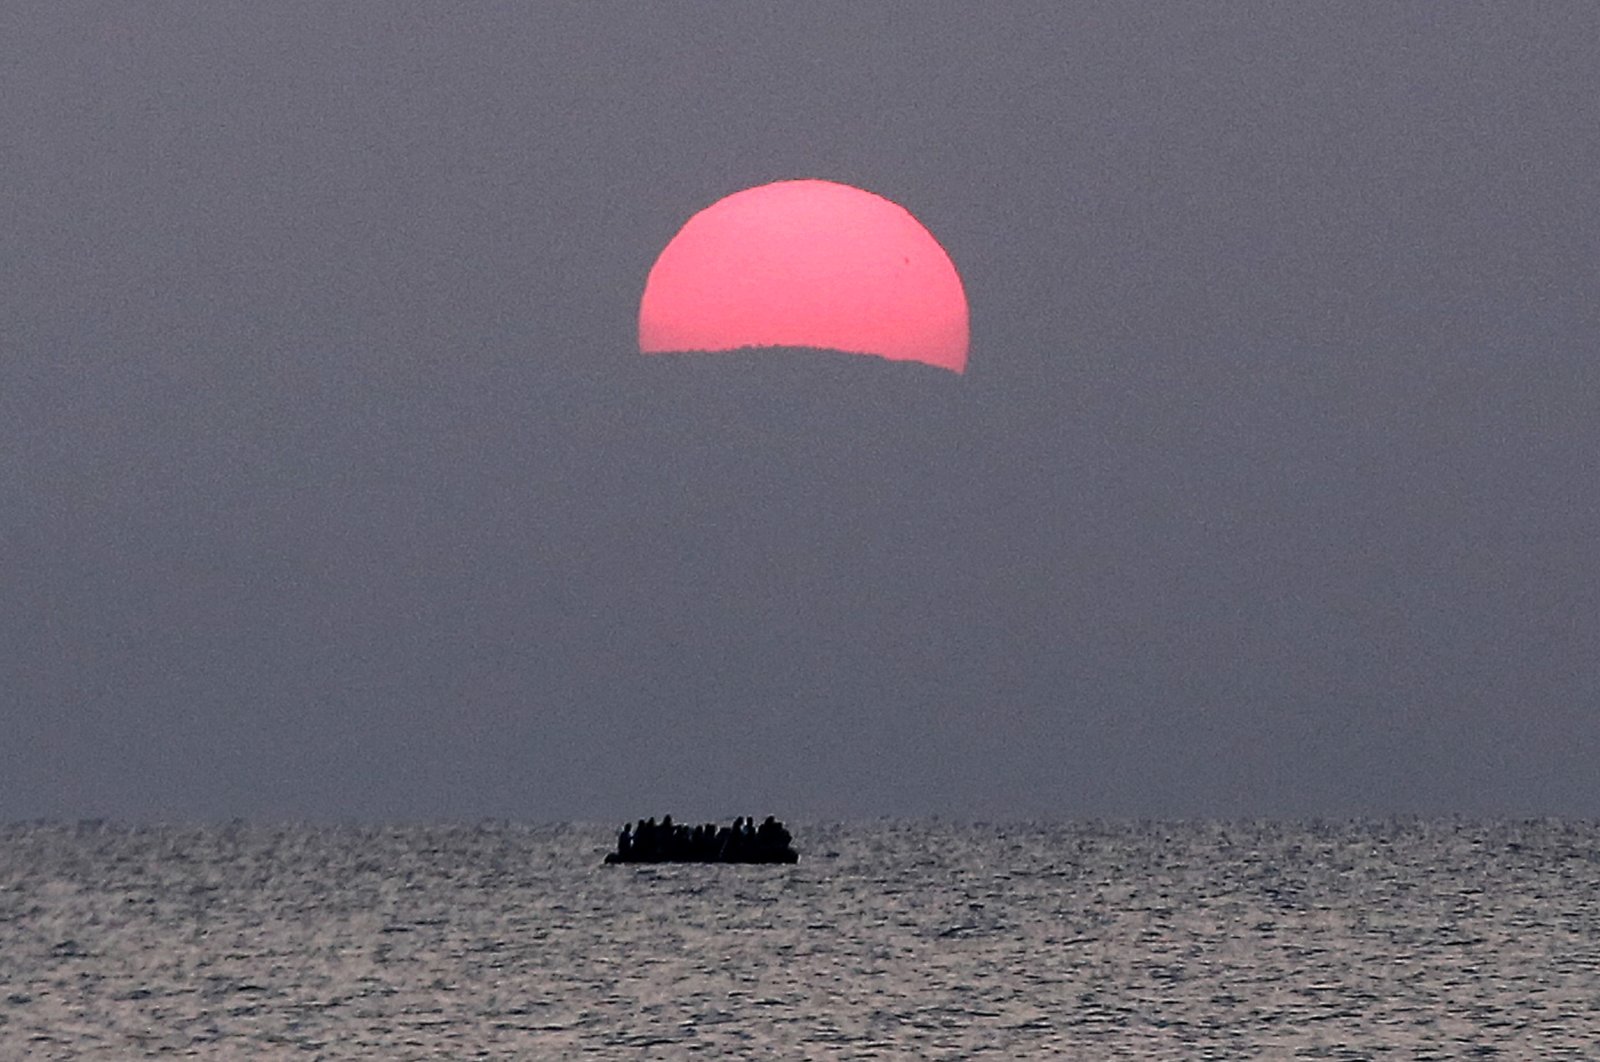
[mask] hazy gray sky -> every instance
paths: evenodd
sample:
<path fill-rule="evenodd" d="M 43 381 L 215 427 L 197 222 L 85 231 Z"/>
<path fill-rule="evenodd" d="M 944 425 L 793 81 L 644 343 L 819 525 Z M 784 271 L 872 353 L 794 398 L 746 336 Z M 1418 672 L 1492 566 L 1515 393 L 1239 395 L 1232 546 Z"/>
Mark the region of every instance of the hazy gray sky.
<path fill-rule="evenodd" d="M 20 2 L 0 12 L 0 816 L 616 819 L 645 815 L 1062 817 L 1436 812 L 1600 815 L 1600 8 L 1593 3 L 556 4 Z M 636 304 L 652 258 L 692 212 L 743 186 L 802 175 L 851 182 L 901 202 L 941 239 L 965 277 L 974 317 L 969 374 L 824 354 L 644 358 L 633 353 Z"/>

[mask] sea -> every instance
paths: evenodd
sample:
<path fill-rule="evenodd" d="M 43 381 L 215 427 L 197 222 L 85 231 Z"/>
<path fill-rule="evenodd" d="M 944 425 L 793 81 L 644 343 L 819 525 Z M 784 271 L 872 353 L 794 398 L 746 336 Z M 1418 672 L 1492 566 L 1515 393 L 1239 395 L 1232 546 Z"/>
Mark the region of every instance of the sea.
<path fill-rule="evenodd" d="M 1600 1058 L 1600 823 L 1407 819 L 1390 821 L 951 823 L 921 820 L 789 825 L 802 856 L 797 866 L 601 865 L 620 824 L 403 826 L 22 824 L 0 826 L 0 1059 L 269 1058 L 348 1059 L 877 1059 Z"/>

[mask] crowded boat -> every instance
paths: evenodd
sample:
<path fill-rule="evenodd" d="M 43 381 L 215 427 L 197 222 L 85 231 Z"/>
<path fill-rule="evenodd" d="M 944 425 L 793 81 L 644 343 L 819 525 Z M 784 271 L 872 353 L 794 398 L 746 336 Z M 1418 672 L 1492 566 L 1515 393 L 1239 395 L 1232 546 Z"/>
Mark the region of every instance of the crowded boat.
<path fill-rule="evenodd" d="M 718 826 L 714 823 L 692 826 L 675 823 L 669 814 L 658 823 L 653 817 L 622 828 L 618 835 L 616 849 L 605 857 L 605 863 L 649 863 L 672 862 L 729 863 L 796 863 L 799 855 L 792 846 L 792 836 L 782 823 L 769 816 L 758 825 L 753 818 L 738 817 L 731 826 Z"/>

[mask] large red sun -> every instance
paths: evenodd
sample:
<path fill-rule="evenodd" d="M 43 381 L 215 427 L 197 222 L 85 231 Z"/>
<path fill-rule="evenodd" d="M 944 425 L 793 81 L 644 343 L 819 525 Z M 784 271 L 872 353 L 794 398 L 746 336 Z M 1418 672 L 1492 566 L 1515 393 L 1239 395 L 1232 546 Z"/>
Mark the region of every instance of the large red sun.
<path fill-rule="evenodd" d="M 922 362 L 961 373 L 967 364 L 970 319 L 962 282 L 948 254 L 907 210 L 880 196 L 846 185 L 820 180 L 792 180 L 763 185 L 730 195 L 691 217 L 662 252 L 648 275 L 640 307 L 639 338 L 641 352 L 721 351 L 770 346 L 819 348 Z"/>

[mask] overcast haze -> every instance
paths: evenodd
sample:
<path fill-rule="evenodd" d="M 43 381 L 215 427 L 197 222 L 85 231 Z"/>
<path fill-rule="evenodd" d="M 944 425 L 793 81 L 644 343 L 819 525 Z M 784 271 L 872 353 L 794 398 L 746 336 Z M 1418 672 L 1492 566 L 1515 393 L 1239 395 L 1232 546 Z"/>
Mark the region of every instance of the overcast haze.
<path fill-rule="evenodd" d="M 1420 813 L 1600 815 L 1600 4 L 1586 3 L 889 5 L 51 3 L 0 10 L 0 817 L 417 819 L 941 815 L 972 818 Z M 949 250 L 969 289 L 974 338 L 968 374 L 817 352 L 643 358 L 635 353 L 636 304 L 653 257 L 691 213 L 741 187 L 796 176 L 861 185 L 909 208 Z"/>

